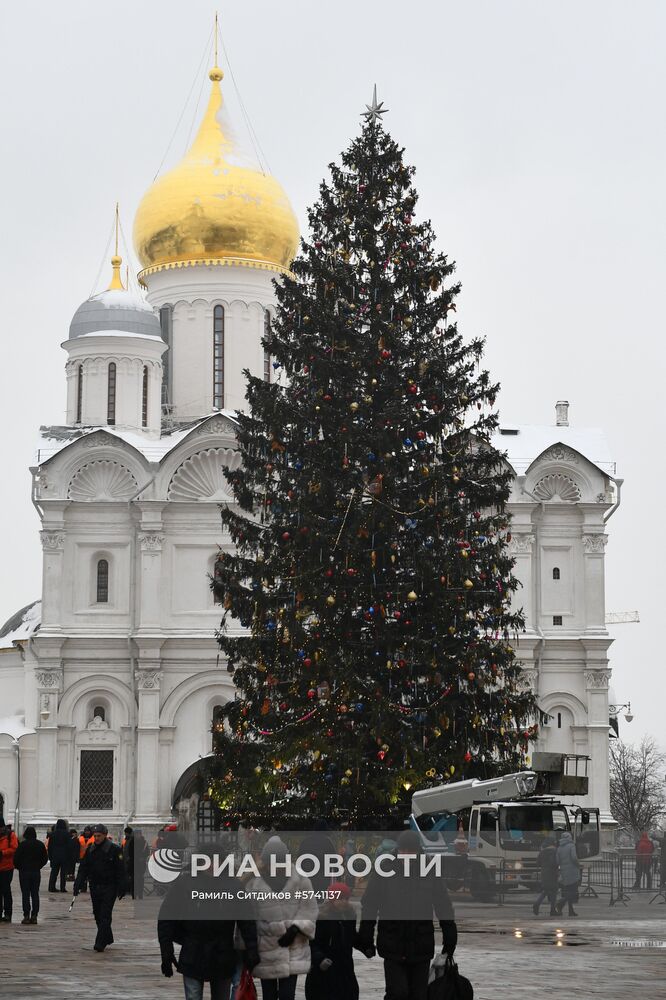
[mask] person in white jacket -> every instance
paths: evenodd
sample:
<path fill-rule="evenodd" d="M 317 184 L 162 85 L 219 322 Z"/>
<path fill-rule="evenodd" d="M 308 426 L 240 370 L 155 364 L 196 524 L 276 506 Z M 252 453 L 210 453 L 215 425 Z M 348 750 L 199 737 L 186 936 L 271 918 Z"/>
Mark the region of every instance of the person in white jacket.
<path fill-rule="evenodd" d="M 272 836 L 267 842 L 261 854 L 262 874 L 248 881 L 246 889 L 254 894 L 265 894 L 253 896 L 260 962 L 252 970 L 253 976 L 261 981 L 263 1000 L 294 1000 L 298 975 L 308 973 L 311 965 L 310 940 L 314 938 L 318 910 L 317 901 L 313 898 L 296 897 L 298 893 L 312 893 L 312 886 L 309 879 L 295 872 L 288 876 L 280 868 L 275 876 L 271 874 L 271 857 L 282 863 L 289 853 L 288 848 L 278 836 Z"/>

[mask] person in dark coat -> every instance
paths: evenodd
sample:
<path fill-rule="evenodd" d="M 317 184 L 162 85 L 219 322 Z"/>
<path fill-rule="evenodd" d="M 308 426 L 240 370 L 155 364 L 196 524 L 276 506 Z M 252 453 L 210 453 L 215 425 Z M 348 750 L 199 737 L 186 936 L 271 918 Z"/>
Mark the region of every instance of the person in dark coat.
<path fill-rule="evenodd" d="M 356 929 L 356 914 L 349 901 L 352 892 L 346 883 L 334 882 L 327 888 L 331 896 L 320 907 L 314 938 L 310 945 L 313 966 L 305 979 L 305 1000 L 359 1000 L 359 988 L 354 969 L 353 950 L 357 940 Z"/>
<path fill-rule="evenodd" d="M 73 881 L 75 877 L 77 863 L 79 862 L 80 856 L 80 845 L 78 833 L 75 829 L 70 829 L 69 832 L 71 840 L 70 847 L 70 853 L 68 865 L 67 878 L 68 881 Z"/>
<path fill-rule="evenodd" d="M 133 833 L 125 848 L 124 855 L 126 854 L 126 868 L 128 875 L 130 891 L 133 899 L 143 899 L 146 865 L 150 853 L 150 849 L 141 831 L 137 829 Z"/>
<path fill-rule="evenodd" d="M 418 862 L 421 851 L 421 841 L 417 831 L 405 830 L 398 837 L 395 858 L 382 861 L 383 871 L 394 871 L 393 876 L 383 877 L 373 870 L 362 900 L 362 912 L 358 946 L 369 958 L 375 954 L 374 934 L 377 921 L 377 951 L 383 959 L 386 985 L 385 1000 L 426 1000 L 430 964 L 435 948 L 433 912 L 439 921 L 443 938 L 443 954 L 452 955 L 457 944 L 457 930 L 453 910 L 443 879 L 432 869 L 426 874 L 418 873 Z M 405 874 L 406 858 L 413 862 L 413 874 Z"/>
<path fill-rule="evenodd" d="M 19 873 L 19 880 L 22 896 L 23 924 L 37 924 L 40 905 L 39 892 L 41 877 L 41 869 L 48 863 L 48 856 L 46 848 L 43 842 L 37 839 L 36 831 L 33 826 L 29 826 L 24 829 L 23 839 L 18 846 L 14 855 L 14 867 Z"/>
<path fill-rule="evenodd" d="M 556 915 L 561 915 L 566 902 L 569 916 L 574 917 L 578 915 L 574 909 L 574 905 L 578 900 L 579 896 L 578 887 L 580 880 L 581 868 L 572 834 L 565 830 L 561 835 L 557 850 L 557 861 L 559 868 L 561 887 L 561 899 L 556 905 Z"/>
<path fill-rule="evenodd" d="M 236 966 L 235 933 L 238 928 L 245 946 L 244 959 L 246 967 L 251 970 L 259 963 L 256 926 L 249 903 L 237 897 L 244 887 L 239 880 L 229 875 L 213 877 L 204 872 L 195 877 L 183 872 L 171 886 L 160 908 L 157 927 L 161 956 L 161 970 L 165 977 L 172 977 L 174 968 L 183 976 L 186 1000 L 203 1000 L 205 983 L 209 982 L 211 1000 L 228 1000 L 233 976 Z M 207 900 L 192 896 L 193 892 L 229 893 L 230 898 Z M 179 956 L 175 957 L 174 944 L 181 945 Z M 208 844 L 200 853 L 215 851 Z"/>
<path fill-rule="evenodd" d="M 94 843 L 88 847 L 81 863 L 74 885 L 74 896 L 78 896 L 82 884 L 88 883 L 97 930 L 94 951 L 103 952 L 106 946 L 113 943 L 112 922 L 112 912 L 116 899 L 122 899 L 125 893 L 125 874 L 120 847 L 112 843 L 108 838 L 108 830 L 102 823 L 93 828 Z"/>
<path fill-rule="evenodd" d="M 65 887 L 66 879 L 71 863 L 71 840 L 66 820 L 58 819 L 53 830 L 49 835 L 48 842 L 48 856 L 51 867 L 48 888 L 49 893 L 58 891 L 63 893 L 67 891 Z M 59 891 L 55 885 L 59 878 L 60 885 Z"/>
<path fill-rule="evenodd" d="M 549 836 L 544 840 L 543 845 L 538 857 L 538 863 L 541 878 L 539 895 L 533 905 L 533 913 L 538 916 L 540 906 L 547 897 L 550 905 L 550 916 L 557 916 L 556 903 L 558 888 L 558 876 L 559 870 L 557 858 L 557 849 L 554 837 Z"/>

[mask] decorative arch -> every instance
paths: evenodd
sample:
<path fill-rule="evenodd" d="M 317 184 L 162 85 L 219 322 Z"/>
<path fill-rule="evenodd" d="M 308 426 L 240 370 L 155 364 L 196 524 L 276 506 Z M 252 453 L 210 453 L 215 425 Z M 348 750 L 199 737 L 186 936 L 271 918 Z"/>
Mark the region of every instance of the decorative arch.
<path fill-rule="evenodd" d="M 239 451 L 229 448 L 210 448 L 195 453 L 185 460 L 176 470 L 171 479 L 167 492 L 168 500 L 228 502 L 232 497 L 222 466 L 227 465 L 234 469 L 240 465 L 241 457 Z"/>
<path fill-rule="evenodd" d="M 223 675 L 220 669 L 195 674 L 180 682 L 170 693 L 165 700 L 160 713 L 160 726 L 173 726 L 176 714 L 178 710 L 192 694 L 207 691 L 211 691 L 204 700 L 206 710 L 210 703 L 211 708 L 218 698 L 223 703 L 233 696 L 234 690 L 233 683 L 229 675 Z"/>
<path fill-rule="evenodd" d="M 107 459 L 97 459 L 80 467 L 71 478 L 67 491 L 67 498 L 78 501 L 109 501 L 128 500 L 135 494 L 138 487 L 137 480 L 127 467 L 118 462 Z"/>
<path fill-rule="evenodd" d="M 533 488 L 532 493 L 537 499 L 545 501 L 556 501 L 574 503 L 580 501 L 582 497 L 581 489 L 575 479 L 570 476 L 559 473 L 551 473 L 538 480 Z"/>
<path fill-rule="evenodd" d="M 58 724 L 71 725 L 77 708 L 82 701 L 86 701 L 86 707 L 93 708 L 92 703 L 96 697 L 109 700 L 109 709 L 114 714 L 113 723 L 115 729 L 132 723 L 135 706 L 134 695 L 128 686 L 118 679 L 110 675 L 98 674 L 82 678 L 66 689 L 58 707 Z"/>
<path fill-rule="evenodd" d="M 587 717 L 587 705 L 576 696 L 568 692 L 559 692 L 551 692 L 540 699 L 541 703 L 540 707 L 547 715 L 553 715 L 557 710 L 559 706 L 568 709 L 572 715 L 576 726 L 585 724 Z"/>

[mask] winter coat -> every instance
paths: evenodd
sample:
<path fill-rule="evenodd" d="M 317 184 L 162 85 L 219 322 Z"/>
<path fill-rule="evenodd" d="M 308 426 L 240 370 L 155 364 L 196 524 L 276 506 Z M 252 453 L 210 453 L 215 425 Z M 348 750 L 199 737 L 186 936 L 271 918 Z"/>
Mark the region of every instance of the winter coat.
<path fill-rule="evenodd" d="M 359 936 L 362 949 L 373 943 L 375 923 L 378 919 L 377 950 L 381 957 L 403 962 L 424 962 L 433 958 L 435 946 L 433 912 L 439 920 L 447 953 L 452 953 L 457 943 L 457 930 L 452 906 L 443 879 L 432 870 L 423 875 L 415 873 L 411 875 L 404 874 L 402 861 L 400 857 L 393 859 L 395 874 L 385 878 L 373 870 L 362 900 L 362 915 Z M 390 862 L 385 862 L 383 870 L 390 871 Z M 398 918 L 397 914 L 404 914 L 404 919 Z"/>
<path fill-rule="evenodd" d="M 560 882 L 565 886 L 579 883 L 580 876 L 580 864 L 573 839 L 569 832 L 563 832 L 557 850 L 557 861 L 560 871 Z"/>
<path fill-rule="evenodd" d="M 15 852 L 18 846 L 18 838 L 14 832 L 9 832 L 0 838 L 0 871 L 4 872 L 13 870 L 14 866 L 14 858 Z"/>
<path fill-rule="evenodd" d="M 359 1000 L 359 988 L 354 970 L 353 949 L 356 938 L 356 914 L 352 906 L 347 904 L 343 907 L 336 908 L 329 903 L 325 903 L 321 907 L 311 948 L 312 967 L 306 978 L 305 987 L 305 1000 Z M 319 967 L 323 959 L 330 959 L 333 964 L 328 970 L 322 971 Z"/>
<path fill-rule="evenodd" d="M 245 911 L 247 916 L 251 916 L 251 907 L 238 900 L 237 893 L 243 887 L 236 878 L 220 878 L 192 877 L 188 875 L 180 877 L 171 887 L 161 906 L 158 921 L 158 938 L 163 958 L 173 952 L 174 942 L 181 945 L 177 969 L 182 975 L 203 981 L 231 978 L 236 966 L 236 955 L 234 947 L 234 931 L 237 923 L 247 952 L 257 952 L 256 924 L 252 919 L 234 919 Z M 224 903 L 192 899 L 192 891 L 226 891 L 233 895 L 235 901 L 229 904 L 229 919 L 225 919 Z"/>
<path fill-rule="evenodd" d="M 558 870 L 557 849 L 553 843 L 543 847 L 538 856 L 538 863 L 541 874 L 541 887 L 545 892 L 551 891 L 556 889 L 558 885 Z"/>
<path fill-rule="evenodd" d="M 93 888 L 103 885 L 114 885 L 117 892 L 121 893 L 125 891 L 125 875 L 120 848 L 106 838 L 100 845 L 93 844 L 88 847 L 83 859 L 80 864 L 74 887 L 77 892 L 81 885 L 88 882 Z"/>
<path fill-rule="evenodd" d="M 290 893 L 290 898 L 254 898 L 254 909 L 257 925 L 258 947 L 261 962 L 253 970 L 253 977 L 261 979 L 276 979 L 309 972 L 311 962 L 309 941 L 314 938 L 318 909 L 315 898 L 295 899 L 295 892 L 313 892 L 310 880 L 294 872 L 280 888 L 273 887 L 261 876 L 251 879 L 246 886 L 246 891 L 254 893 Z M 278 940 L 292 925 L 296 925 L 300 932 L 289 947 L 278 945 Z"/>
<path fill-rule="evenodd" d="M 50 862 L 55 865 L 60 865 L 69 866 L 71 859 L 72 844 L 71 837 L 64 820 L 60 819 L 56 822 L 55 828 L 48 838 L 48 857 Z"/>
<path fill-rule="evenodd" d="M 636 853 L 637 859 L 646 862 L 651 858 L 654 851 L 654 846 L 647 834 L 642 834 L 636 845 Z"/>
<path fill-rule="evenodd" d="M 35 839 L 24 839 L 18 846 L 14 855 L 14 866 L 18 871 L 29 872 L 38 872 L 47 864 L 48 858 L 46 848 L 42 841 Z"/>

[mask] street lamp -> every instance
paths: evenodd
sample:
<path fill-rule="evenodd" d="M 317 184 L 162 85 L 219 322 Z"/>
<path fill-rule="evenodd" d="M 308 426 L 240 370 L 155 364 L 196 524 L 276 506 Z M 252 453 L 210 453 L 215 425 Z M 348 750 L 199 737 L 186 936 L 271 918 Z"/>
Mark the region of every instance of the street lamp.
<path fill-rule="evenodd" d="M 622 710 L 627 709 L 624 716 L 626 723 L 631 723 L 634 718 L 631 708 L 630 701 L 624 704 L 618 705 L 609 704 L 609 713 L 610 717 L 616 719 Z"/>

